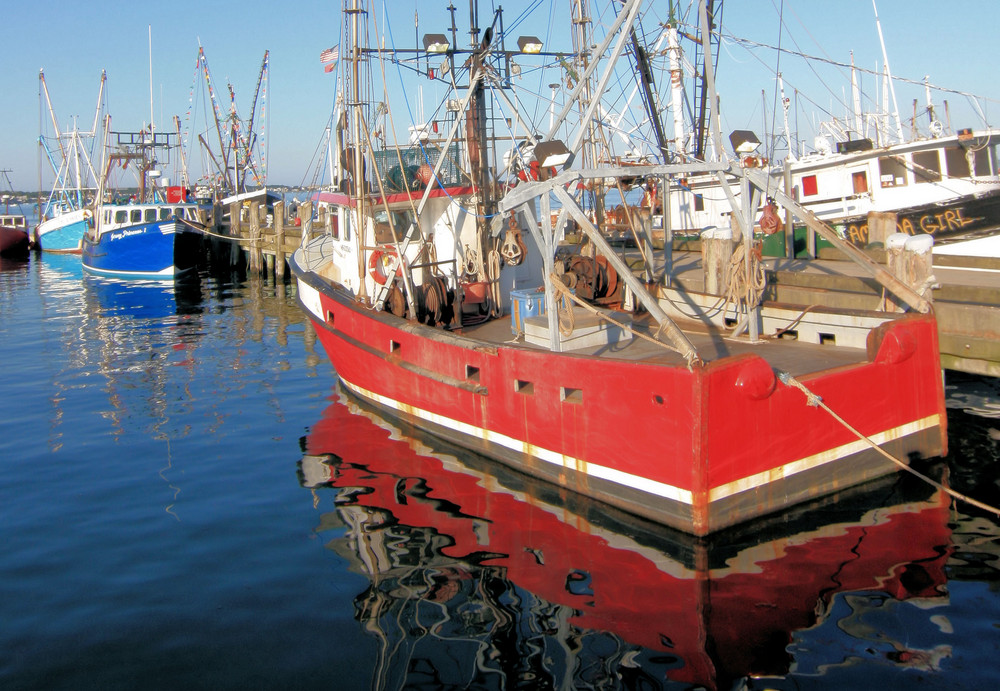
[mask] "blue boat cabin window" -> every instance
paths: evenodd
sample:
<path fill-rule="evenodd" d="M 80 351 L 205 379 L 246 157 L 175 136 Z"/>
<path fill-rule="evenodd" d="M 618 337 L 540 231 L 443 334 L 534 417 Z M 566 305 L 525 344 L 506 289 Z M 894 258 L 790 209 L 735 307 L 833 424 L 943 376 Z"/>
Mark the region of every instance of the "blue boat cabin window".
<path fill-rule="evenodd" d="M 162 207 L 159 211 L 159 220 L 166 220 L 170 218 L 173 212 L 173 210 L 167 207 Z"/>
<path fill-rule="evenodd" d="M 914 171 L 914 177 L 917 182 L 938 182 L 942 179 L 940 161 L 939 155 L 937 150 L 930 151 L 916 152 L 913 155 Z"/>
<path fill-rule="evenodd" d="M 145 209 L 144 215 L 145 215 L 144 221 L 148 222 L 152 222 L 157 220 L 157 210 L 154 208 Z"/>
<path fill-rule="evenodd" d="M 130 222 L 135 223 L 141 222 L 142 218 L 142 209 L 135 209 L 130 212 Z"/>
<path fill-rule="evenodd" d="M 120 224 L 126 222 L 127 218 L 128 212 L 124 210 L 118 210 L 115 214 L 115 223 Z"/>

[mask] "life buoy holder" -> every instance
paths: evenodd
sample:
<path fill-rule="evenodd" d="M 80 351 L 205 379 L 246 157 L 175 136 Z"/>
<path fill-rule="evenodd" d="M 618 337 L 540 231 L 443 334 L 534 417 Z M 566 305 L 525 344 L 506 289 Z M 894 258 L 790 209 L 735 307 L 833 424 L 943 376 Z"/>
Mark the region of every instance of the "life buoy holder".
<path fill-rule="evenodd" d="M 384 249 L 379 248 L 373 251 L 369 257 L 368 266 L 368 271 L 369 275 L 374 281 L 380 285 L 385 285 L 394 272 L 397 277 L 402 277 L 401 263 L 395 250 L 390 248 Z M 387 269 L 387 263 L 390 268 Z"/>

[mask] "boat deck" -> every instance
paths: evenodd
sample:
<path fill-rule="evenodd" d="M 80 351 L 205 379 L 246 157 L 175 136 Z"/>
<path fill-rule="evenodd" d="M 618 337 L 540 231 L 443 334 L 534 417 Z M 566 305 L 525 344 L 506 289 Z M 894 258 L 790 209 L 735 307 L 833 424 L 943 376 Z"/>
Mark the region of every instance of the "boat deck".
<path fill-rule="evenodd" d="M 797 377 L 833 368 L 866 362 L 867 354 L 864 349 L 826 344 L 816 344 L 781 338 L 764 338 L 753 344 L 745 337 L 730 337 L 727 332 L 698 325 L 678 323 L 703 362 L 707 362 L 745 353 L 754 353 L 765 359 L 773 369 L 788 372 Z M 685 359 L 672 349 L 637 336 L 628 340 L 610 344 L 595 345 L 565 350 L 569 354 L 638 361 L 652 361 L 682 365 Z M 524 334 L 513 335 L 510 315 L 505 317 L 462 329 L 461 334 L 499 346 L 508 345 L 549 350 L 545 347 L 527 342 Z M 613 313 L 609 316 L 625 319 L 632 317 L 632 327 L 636 332 L 649 335 L 655 330 L 655 323 L 646 315 L 634 317 L 627 313 Z M 578 320 L 582 309 L 577 307 Z"/>

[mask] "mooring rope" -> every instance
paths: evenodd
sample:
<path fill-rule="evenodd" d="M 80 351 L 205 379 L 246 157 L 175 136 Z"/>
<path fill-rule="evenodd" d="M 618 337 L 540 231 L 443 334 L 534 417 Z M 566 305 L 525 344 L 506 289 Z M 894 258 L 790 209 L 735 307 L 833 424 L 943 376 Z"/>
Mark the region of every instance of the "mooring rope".
<path fill-rule="evenodd" d="M 732 304 L 739 311 L 741 303 L 747 312 L 754 307 L 760 304 L 763 292 L 767 285 L 765 269 L 757 253 L 752 251 L 749 258 L 749 277 L 746 271 L 746 247 L 744 243 L 740 243 L 734 248 L 727 271 L 727 278 L 728 288 L 726 296 L 726 305 Z"/>
<path fill-rule="evenodd" d="M 681 352 L 672 345 L 635 330 L 629 326 L 612 318 L 605 313 L 579 298 L 571 292 L 569 288 L 563 284 L 557 275 L 553 273 L 549 276 L 554 289 L 558 291 L 562 296 L 567 297 L 571 300 L 589 311 L 599 318 L 604 320 L 630 333 L 634 336 L 648 341 L 677 353 Z M 661 324 L 661 328 L 657 330 L 657 335 L 663 329 Z"/>
<path fill-rule="evenodd" d="M 1000 516 L 1000 509 L 989 505 L 949 488 L 916 470 L 907 464 L 891 455 L 841 417 L 825 404 L 820 396 L 809 390 L 789 373 L 780 371 L 776 373 L 783 384 L 799 389 L 806 397 L 808 405 L 821 408 L 860 439 L 869 444 L 872 448 L 899 467 L 947 494 L 953 498 Z"/>

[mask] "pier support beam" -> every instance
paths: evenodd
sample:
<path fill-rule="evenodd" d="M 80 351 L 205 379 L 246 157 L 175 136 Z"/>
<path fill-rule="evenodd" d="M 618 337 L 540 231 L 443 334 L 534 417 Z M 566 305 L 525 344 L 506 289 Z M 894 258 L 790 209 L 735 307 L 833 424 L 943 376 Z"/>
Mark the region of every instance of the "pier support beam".
<path fill-rule="evenodd" d="M 260 217 L 259 216 L 259 202 L 251 202 L 249 212 L 250 210 L 250 270 L 254 273 L 261 273 L 263 263 L 262 259 Z"/>
<path fill-rule="evenodd" d="M 275 203 L 273 209 L 275 228 L 275 238 L 274 267 L 276 283 L 281 283 L 284 278 L 285 269 L 284 232 L 284 202 L 280 201 Z"/>

